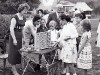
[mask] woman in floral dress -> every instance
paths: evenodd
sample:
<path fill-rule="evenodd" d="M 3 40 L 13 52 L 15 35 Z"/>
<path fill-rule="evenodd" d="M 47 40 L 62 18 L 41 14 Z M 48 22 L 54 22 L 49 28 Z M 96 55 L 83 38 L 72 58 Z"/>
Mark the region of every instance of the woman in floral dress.
<path fill-rule="evenodd" d="M 63 26 L 63 27 L 60 38 L 58 39 L 58 43 L 59 41 L 62 47 L 61 54 L 60 53 L 60 58 L 62 61 L 63 62 L 66 64 L 66 75 L 70 75 L 69 71 L 71 70 L 69 69 L 73 70 L 73 75 L 77 75 L 76 74 L 74 67 L 74 63 L 76 63 L 77 56 L 76 43 L 76 39 L 78 36 L 77 30 L 76 29 L 74 25 L 72 25 L 74 24 L 70 22 L 71 20 L 71 18 L 70 17 L 65 15 L 66 14 L 62 14 L 60 17 L 62 22 L 66 24 Z"/>

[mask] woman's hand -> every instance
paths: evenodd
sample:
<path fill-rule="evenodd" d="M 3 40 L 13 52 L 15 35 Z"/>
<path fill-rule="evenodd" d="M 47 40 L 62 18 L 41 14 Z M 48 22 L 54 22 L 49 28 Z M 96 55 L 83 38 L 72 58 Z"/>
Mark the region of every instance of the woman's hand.
<path fill-rule="evenodd" d="M 17 40 L 15 38 L 13 41 L 14 46 L 15 45 L 17 45 Z"/>

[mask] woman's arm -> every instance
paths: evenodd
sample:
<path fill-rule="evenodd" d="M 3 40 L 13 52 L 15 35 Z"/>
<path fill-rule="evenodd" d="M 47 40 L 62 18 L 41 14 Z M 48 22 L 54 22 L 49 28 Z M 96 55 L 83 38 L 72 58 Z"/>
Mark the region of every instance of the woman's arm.
<path fill-rule="evenodd" d="M 14 18 L 11 19 L 10 32 L 11 36 L 13 40 L 14 45 L 17 45 L 17 41 L 15 35 L 14 30 L 16 23 L 16 19 Z"/>
<path fill-rule="evenodd" d="M 31 32 L 32 36 L 34 36 L 34 38 L 35 38 L 37 30 L 37 28 L 36 30 L 33 24 L 31 24 L 29 25 Z"/>

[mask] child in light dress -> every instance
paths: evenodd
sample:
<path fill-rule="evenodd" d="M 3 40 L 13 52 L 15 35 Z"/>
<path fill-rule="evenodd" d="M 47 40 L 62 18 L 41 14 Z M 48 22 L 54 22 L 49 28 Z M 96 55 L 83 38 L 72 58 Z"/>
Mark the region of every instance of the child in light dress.
<path fill-rule="evenodd" d="M 82 70 L 83 74 L 82 72 L 83 75 L 87 75 L 87 70 L 92 68 L 92 53 L 90 41 L 91 35 L 91 30 L 90 32 L 91 28 L 91 25 L 89 21 L 90 20 L 84 19 L 82 22 L 83 32 L 85 33 L 83 33 L 79 47 L 78 56 L 77 64 L 78 68 L 82 69 L 83 71 Z"/>
<path fill-rule="evenodd" d="M 51 20 L 49 24 L 50 29 L 47 31 L 50 32 L 51 36 L 51 42 L 53 46 L 57 41 L 58 37 L 58 30 L 55 29 L 57 28 L 55 28 L 57 23 L 55 22 L 57 21 Z"/>

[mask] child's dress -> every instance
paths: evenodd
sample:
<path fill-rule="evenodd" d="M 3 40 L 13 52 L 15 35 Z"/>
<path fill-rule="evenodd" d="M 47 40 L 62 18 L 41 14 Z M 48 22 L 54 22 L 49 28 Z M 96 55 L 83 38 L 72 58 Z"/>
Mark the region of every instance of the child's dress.
<path fill-rule="evenodd" d="M 90 43 L 91 33 L 90 31 L 88 32 L 83 33 L 81 40 L 82 42 L 82 40 L 86 35 L 88 39 L 85 45 L 83 50 L 81 52 L 77 61 L 77 64 L 78 68 L 87 69 L 91 69 L 92 67 L 92 52 Z M 81 42 L 80 43 L 81 45 Z"/>
<path fill-rule="evenodd" d="M 48 30 L 49 33 L 50 31 L 51 38 L 51 42 L 53 46 L 57 41 L 58 37 L 58 32 L 55 28 L 55 30 Z"/>
<path fill-rule="evenodd" d="M 75 27 L 72 23 L 69 23 L 63 27 L 60 38 L 59 37 L 58 42 L 60 40 L 61 45 L 62 43 L 62 51 L 61 49 L 60 59 L 63 61 L 61 62 L 70 63 L 76 63 L 77 56 L 76 43 L 76 39 L 78 36 L 78 35 L 77 31 Z M 64 40 L 67 38 L 69 37 L 72 38 L 66 41 Z"/>

